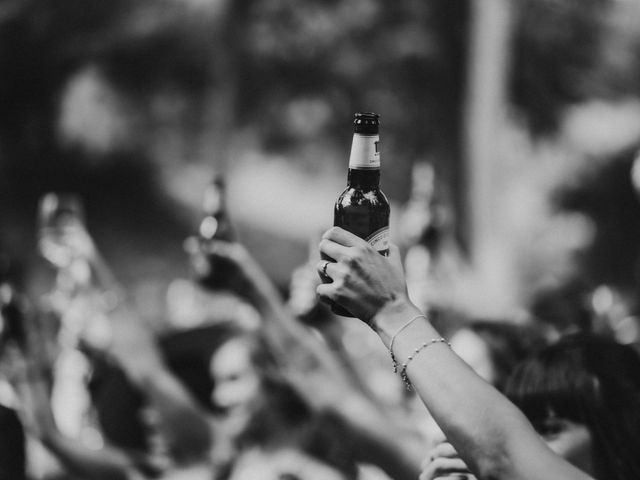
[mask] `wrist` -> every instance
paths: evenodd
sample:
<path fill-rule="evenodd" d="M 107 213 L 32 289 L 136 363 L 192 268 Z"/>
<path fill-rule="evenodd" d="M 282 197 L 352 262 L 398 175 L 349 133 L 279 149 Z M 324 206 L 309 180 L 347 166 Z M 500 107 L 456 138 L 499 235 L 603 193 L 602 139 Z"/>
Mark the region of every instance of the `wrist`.
<path fill-rule="evenodd" d="M 370 320 L 370 324 L 374 330 L 379 335 L 385 346 L 389 347 L 390 342 L 396 332 L 404 326 L 408 320 L 423 314 L 407 297 L 402 297 L 386 303 Z"/>
<path fill-rule="evenodd" d="M 58 430 L 54 420 L 53 421 L 52 415 L 48 415 L 44 418 L 40 417 L 35 420 L 36 425 L 34 425 L 32 430 L 36 437 L 48 448 L 55 446 L 60 441 L 61 435 Z"/>

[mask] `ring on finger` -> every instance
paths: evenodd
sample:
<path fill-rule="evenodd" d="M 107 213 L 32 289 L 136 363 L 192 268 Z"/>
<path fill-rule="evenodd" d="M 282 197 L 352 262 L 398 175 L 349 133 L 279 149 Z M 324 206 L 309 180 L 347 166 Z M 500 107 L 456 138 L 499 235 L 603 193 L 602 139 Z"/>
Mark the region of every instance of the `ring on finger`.
<path fill-rule="evenodd" d="M 328 276 L 327 273 L 327 268 L 330 262 L 329 261 L 325 261 L 325 262 L 321 270 L 321 271 L 324 276 Z"/>

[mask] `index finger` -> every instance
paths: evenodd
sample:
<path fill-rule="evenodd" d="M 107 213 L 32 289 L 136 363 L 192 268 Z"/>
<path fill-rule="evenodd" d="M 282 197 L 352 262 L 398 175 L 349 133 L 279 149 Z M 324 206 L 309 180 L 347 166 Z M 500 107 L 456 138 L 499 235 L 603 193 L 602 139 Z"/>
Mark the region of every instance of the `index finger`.
<path fill-rule="evenodd" d="M 453 446 L 448 442 L 444 442 L 439 444 L 431 450 L 431 455 L 433 458 L 440 457 L 444 457 L 448 458 L 459 457 L 458 453 Z"/>
<path fill-rule="evenodd" d="M 332 227 L 323 234 L 322 239 L 327 239 L 344 246 L 348 247 L 352 247 L 364 244 L 368 246 L 367 242 L 362 239 L 354 234 L 342 228 L 338 227 Z"/>

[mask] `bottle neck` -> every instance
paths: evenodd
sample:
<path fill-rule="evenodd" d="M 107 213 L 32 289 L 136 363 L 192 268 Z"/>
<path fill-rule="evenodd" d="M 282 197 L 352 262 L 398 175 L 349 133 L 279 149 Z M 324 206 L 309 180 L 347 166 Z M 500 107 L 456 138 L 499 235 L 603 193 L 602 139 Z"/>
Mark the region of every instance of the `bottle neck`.
<path fill-rule="evenodd" d="M 352 143 L 349 160 L 349 169 L 380 169 L 380 152 L 379 150 L 380 142 L 378 134 L 366 134 L 354 133 Z"/>
<path fill-rule="evenodd" d="M 380 176 L 380 169 L 365 169 L 349 168 L 348 173 L 348 178 L 347 183 L 349 187 L 356 187 L 370 189 L 379 188 Z"/>
<path fill-rule="evenodd" d="M 368 134 L 354 133 L 353 138 L 349 161 L 348 180 L 348 185 L 352 187 L 356 186 L 361 187 L 378 188 L 380 179 L 380 165 L 379 134 Z"/>

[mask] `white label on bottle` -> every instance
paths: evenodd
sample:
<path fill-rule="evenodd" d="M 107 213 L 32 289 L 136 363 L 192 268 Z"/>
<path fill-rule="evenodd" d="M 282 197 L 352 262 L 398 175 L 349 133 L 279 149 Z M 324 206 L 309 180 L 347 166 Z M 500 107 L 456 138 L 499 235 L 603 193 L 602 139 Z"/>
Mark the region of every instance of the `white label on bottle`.
<path fill-rule="evenodd" d="M 349 162 L 349 168 L 368 169 L 375 169 L 380 168 L 380 153 L 379 148 L 380 144 L 379 135 L 364 135 L 355 133 L 353 137 L 352 145 Z"/>
<path fill-rule="evenodd" d="M 374 232 L 365 239 L 372 247 L 378 251 L 384 251 L 388 250 L 389 246 L 389 227 L 384 227 Z"/>

